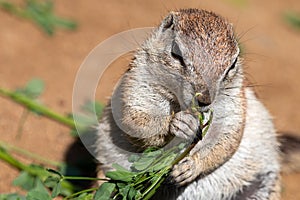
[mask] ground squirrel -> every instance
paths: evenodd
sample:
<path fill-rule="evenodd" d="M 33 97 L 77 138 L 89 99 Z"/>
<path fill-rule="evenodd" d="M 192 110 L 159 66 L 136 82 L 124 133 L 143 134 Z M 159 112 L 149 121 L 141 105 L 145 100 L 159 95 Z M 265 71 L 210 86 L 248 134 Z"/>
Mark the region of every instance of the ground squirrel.
<path fill-rule="evenodd" d="M 256 199 L 260 200 L 273 199 L 280 199 L 280 168 L 278 150 L 278 144 L 270 115 L 265 108 L 257 99 L 253 91 L 248 87 L 243 74 L 242 60 L 237 40 L 234 34 L 232 25 L 215 13 L 196 9 L 185 9 L 171 12 L 161 23 L 136 52 L 128 70 L 122 77 L 112 98 L 112 102 L 105 110 L 98 128 L 96 147 L 103 171 L 111 169 L 111 164 L 116 162 L 124 166 L 130 166 L 127 159 L 130 153 L 147 146 L 165 146 L 174 136 L 188 140 L 194 139 L 199 127 L 199 121 L 190 110 L 192 101 L 196 93 L 200 93 L 196 101 L 203 111 L 213 110 L 213 118 L 207 133 L 203 139 L 197 143 L 188 156 L 175 166 L 171 173 L 172 181 L 163 186 L 153 199 L 198 199 L 208 200 L 231 199 Z"/>

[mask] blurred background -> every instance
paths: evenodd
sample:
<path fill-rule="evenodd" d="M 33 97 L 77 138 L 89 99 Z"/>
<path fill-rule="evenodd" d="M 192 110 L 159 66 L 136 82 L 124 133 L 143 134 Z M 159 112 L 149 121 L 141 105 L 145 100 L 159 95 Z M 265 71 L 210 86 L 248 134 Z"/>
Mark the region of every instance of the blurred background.
<path fill-rule="evenodd" d="M 269 0 L 191 0 L 187 1 L 171 0 L 164 1 L 160 0 L 145 1 L 135 0 L 92 0 L 88 1 L 76 0 L 53 1 L 53 13 L 58 16 L 72 21 L 57 21 L 62 28 L 53 29 L 40 26 L 42 19 L 35 21 L 18 11 L 12 9 L 0 0 L 1 7 L 0 12 L 0 87 L 12 90 L 22 87 L 30 80 L 34 78 L 40 78 L 45 84 L 45 88 L 38 100 L 59 113 L 66 114 L 72 112 L 72 91 L 76 74 L 82 62 L 92 49 L 102 41 L 114 34 L 133 28 L 150 27 L 158 25 L 161 19 L 171 10 L 182 8 L 200 8 L 213 11 L 223 16 L 234 24 L 235 30 L 243 50 L 245 61 L 245 69 L 248 77 L 252 82 L 259 97 L 267 107 L 274 118 L 276 127 L 279 132 L 300 135 L 300 81 L 299 77 L 300 73 L 300 0 L 273 1 Z M 29 113 L 22 125 L 22 130 L 20 135 L 20 124 L 24 115 L 24 108 L 7 99 L 0 97 L 0 141 L 22 148 L 51 160 L 63 161 L 69 148 L 76 139 L 69 134 L 69 129 L 52 121 Z M 97 100 L 105 103 L 110 94 L 115 83 L 126 68 L 129 59 L 127 58 L 114 63 L 117 67 L 107 72 L 98 89 Z M 19 171 L 7 164 L 0 161 L 0 193 L 23 192 L 19 188 L 12 185 L 12 181 L 18 176 Z M 283 176 L 283 199 L 287 200 L 300 199 L 300 192 L 299 188 L 300 174 L 292 173 Z M 24 6 L 24 1 L 10 1 L 16 5 Z M 25 159 L 24 162 L 31 162 Z"/>

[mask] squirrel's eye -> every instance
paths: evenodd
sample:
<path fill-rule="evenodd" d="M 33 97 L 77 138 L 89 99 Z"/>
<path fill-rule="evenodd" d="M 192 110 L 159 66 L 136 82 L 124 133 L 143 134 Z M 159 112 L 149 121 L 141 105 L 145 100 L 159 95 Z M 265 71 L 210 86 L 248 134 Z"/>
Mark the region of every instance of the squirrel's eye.
<path fill-rule="evenodd" d="M 174 40 L 172 43 L 171 51 L 171 55 L 174 59 L 178 60 L 183 67 L 186 67 L 186 65 L 183 58 L 182 53 L 178 45 Z"/>
<path fill-rule="evenodd" d="M 237 57 L 227 71 L 224 77 L 226 78 L 231 77 L 236 73 L 236 68 L 238 59 Z"/>

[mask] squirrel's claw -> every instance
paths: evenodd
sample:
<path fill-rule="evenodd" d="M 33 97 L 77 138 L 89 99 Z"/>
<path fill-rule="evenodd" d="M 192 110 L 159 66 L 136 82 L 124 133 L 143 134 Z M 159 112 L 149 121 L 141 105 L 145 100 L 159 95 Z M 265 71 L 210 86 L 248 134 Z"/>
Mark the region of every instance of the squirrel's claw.
<path fill-rule="evenodd" d="M 197 169 L 195 160 L 190 156 L 186 157 L 182 160 L 176 165 L 173 168 L 171 175 L 173 182 L 178 185 L 181 186 L 185 185 L 191 182 L 195 179 L 196 179 L 199 174 L 194 172 L 196 172 L 200 169 Z"/>
<path fill-rule="evenodd" d="M 173 118 L 170 125 L 170 132 L 176 136 L 180 138 L 182 138 L 191 141 L 195 138 L 199 125 L 199 120 L 192 114 L 186 111 L 181 111 L 177 113 L 176 113 Z"/>

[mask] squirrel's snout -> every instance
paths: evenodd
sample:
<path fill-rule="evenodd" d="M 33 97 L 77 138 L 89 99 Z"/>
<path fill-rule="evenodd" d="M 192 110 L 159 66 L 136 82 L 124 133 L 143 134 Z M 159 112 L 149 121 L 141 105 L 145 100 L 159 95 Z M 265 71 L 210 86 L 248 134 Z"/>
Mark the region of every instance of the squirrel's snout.
<path fill-rule="evenodd" d="M 199 105 L 201 107 L 209 106 L 212 103 L 210 93 L 208 89 L 206 90 L 204 90 L 199 93 L 201 94 L 196 96 L 198 97 L 196 97 Z"/>

